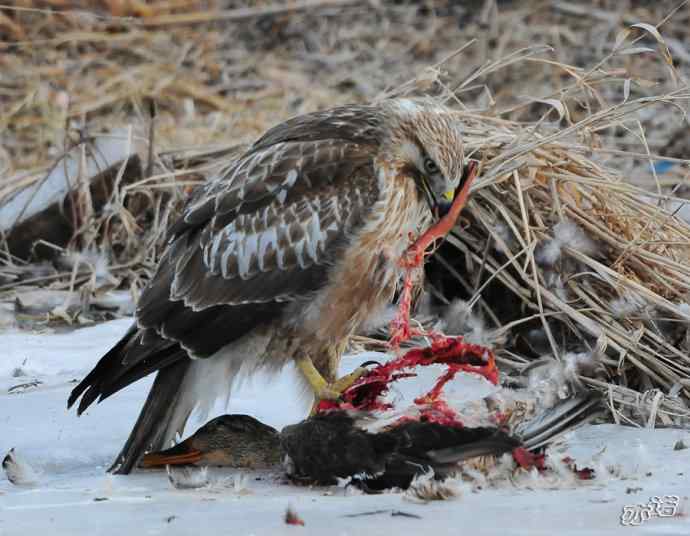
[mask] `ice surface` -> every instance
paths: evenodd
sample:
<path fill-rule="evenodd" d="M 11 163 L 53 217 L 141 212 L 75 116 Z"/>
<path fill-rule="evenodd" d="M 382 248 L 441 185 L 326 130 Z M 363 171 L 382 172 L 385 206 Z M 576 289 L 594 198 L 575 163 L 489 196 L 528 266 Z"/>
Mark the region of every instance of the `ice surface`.
<path fill-rule="evenodd" d="M 588 426 L 568 435 L 555 454 L 572 456 L 580 466 L 592 466 L 599 472 L 596 480 L 552 488 L 551 483 L 540 477 L 463 494 L 454 499 L 423 504 L 412 503 L 397 492 L 365 497 L 342 488 L 307 488 L 286 484 L 279 474 L 249 473 L 241 486 L 235 485 L 237 472 L 210 468 L 211 487 L 194 490 L 173 489 L 164 470 L 116 477 L 104 472 L 122 445 L 145 398 L 150 380 L 141 381 L 101 404 L 91 408 L 80 418 L 66 410 L 66 400 L 74 379 L 82 377 L 127 328 L 130 320 L 119 320 L 63 334 L 0 333 L 0 459 L 12 446 L 38 472 L 37 486 L 14 486 L 0 472 L 0 536 L 42 534 L 57 536 L 79 534 L 182 534 L 267 535 L 271 534 L 364 535 L 419 534 L 422 530 L 437 535 L 483 534 L 576 535 L 638 534 L 669 535 L 690 535 L 690 449 L 674 451 L 672 446 L 681 438 L 690 444 L 690 433 L 674 430 L 643 430 L 610 425 Z M 287 370 L 266 389 L 261 377 L 243 386 L 231 399 L 229 411 L 248 413 L 277 428 L 302 418 L 308 408 L 291 370 Z M 621 526 L 619 519 L 624 505 L 646 503 L 652 495 L 680 495 L 681 516 L 650 519 L 637 529 Z M 455 396 L 464 399 L 460 385 L 484 395 L 492 390 L 480 380 L 454 386 Z M 305 522 L 305 527 L 286 526 L 282 519 L 289 503 Z M 35 380 L 43 383 L 6 393 L 10 387 Z M 412 387 L 401 384 L 393 396 L 404 396 Z M 345 368 L 354 367 L 364 358 L 347 358 Z M 414 514 L 422 519 L 390 514 L 394 511 Z M 369 512 L 379 513 L 355 517 L 347 516 Z M 419 378 L 426 383 L 434 377 Z"/>

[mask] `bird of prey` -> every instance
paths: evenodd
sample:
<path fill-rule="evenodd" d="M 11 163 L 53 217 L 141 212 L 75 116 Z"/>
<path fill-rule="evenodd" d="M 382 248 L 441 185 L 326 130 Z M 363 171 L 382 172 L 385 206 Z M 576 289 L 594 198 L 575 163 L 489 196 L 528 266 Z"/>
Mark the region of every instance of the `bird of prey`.
<path fill-rule="evenodd" d="M 269 130 L 218 177 L 198 189 L 188 201 L 179 220 L 170 228 L 167 245 L 154 275 L 138 301 L 134 325 L 71 393 L 68 406 L 79 400 L 78 414 L 148 374 L 158 372 L 137 422 L 111 471 L 127 474 L 146 452 L 166 447 L 183 428 L 193 409 L 225 393 L 239 376 L 263 369 L 276 370 L 293 361 L 318 400 L 336 399 L 362 372 L 361 368 L 344 378 L 336 378 L 340 358 L 356 328 L 392 300 L 403 269 L 398 262 L 413 238 L 426 231 L 451 200 L 463 176 L 463 148 L 460 128 L 449 110 L 431 99 L 392 99 L 369 105 L 350 105 L 291 118 Z"/>

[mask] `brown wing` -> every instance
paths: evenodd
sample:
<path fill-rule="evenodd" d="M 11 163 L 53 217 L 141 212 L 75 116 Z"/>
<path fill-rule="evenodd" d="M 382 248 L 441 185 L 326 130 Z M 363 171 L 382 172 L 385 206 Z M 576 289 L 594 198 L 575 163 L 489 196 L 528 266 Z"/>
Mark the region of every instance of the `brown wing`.
<path fill-rule="evenodd" d="M 383 124 L 380 107 L 372 105 L 346 105 L 324 111 L 294 117 L 270 129 L 252 146 L 253 150 L 269 147 L 277 143 L 296 141 L 314 141 L 330 139 L 336 139 L 361 144 L 378 144 L 382 136 Z"/>
<path fill-rule="evenodd" d="M 320 140 L 313 142 L 296 142 L 282 143 L 246 155 L 229 174 L 227 178 L 211 185 L 205 195 L 189 204 L 159 265 L 159 271 L 139 302 L 137 319 L 141 327 L 157 329 L 166 319 L 155 311 L 162 301 L 183 305 L 197 312 L 213 306 L 293 301 L 324 284 L 327 268 L 335 263 L 351 233 L 362 224 L 369 208 L 377 199 L 378 189 L 372 166 L 372 148 L 338 140 Z"/>
<path fill-rule="evenodd" d="M 169 245 L 161 260 L 156 274 L 141 296 L 136 313 L 137 325 L 98 364 L 70 396 L 70 405 L 84 392 L 78 411 L 82 411 L 97 398 L 102 399 L 151 372 L 169 366 L 186 355 L 180 348 L 200 357 L 208 356 L 262 324 L 273 321 L 280 316 L 286 303 L 307 298 L 326 283 L 330 267 L 337 263 L 348 240 L 365 221 L 370 208 L 378 198 L 378 186 L 371 161 L 376 147 L 340 139 L 302 141 L 292 140 L 252 149 L 235 164 L 222 179 L 209 183 L 190 200 L 181 219 L 171 228 Z"/>

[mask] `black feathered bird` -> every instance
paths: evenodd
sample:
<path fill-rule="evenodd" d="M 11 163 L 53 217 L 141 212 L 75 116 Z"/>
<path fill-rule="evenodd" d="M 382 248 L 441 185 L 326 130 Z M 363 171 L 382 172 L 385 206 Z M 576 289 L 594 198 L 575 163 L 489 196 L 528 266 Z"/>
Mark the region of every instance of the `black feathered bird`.
<path fill-rule="evenodd" d="M 589 394 L 569 399 L 541 413 L 511 433 L 494 427 L 461 427 L 422 421 L 406 421 L 377 432 L 366 431 L 367 414 L 331 411 L 315 415 L 296 424 L 287 426 L 279 433 L 246 415 L 226 415 L 210 422 L 185 441 L 168 450 L 145 455 L 142 464 L 146 467 L 181 464 L 217 465 L 239 467 L 236 445 L 241 444 L 243 452 L 252 452 L 252 458 L 267 460 L 283 459 L 289 476 L 295 481 L 325 485 L 335 484 L 338 479 L 350 478 L 367 491 L 373 492 L 393 487 L 406 489 L 415 477 L 433 471 L 435 478 L 442 479 L 456 472 L 460 463 L 481 456 L 499 456 L 521 447 L 530 450 L 540 448 L 564 433 L 592 418 L 601 407 L 599 395 Z"/>
<path fill-rule="evenodd" d="M 457 471 L 458 463 L 481 456 L 499 456 L 520 446 L 520 440 L 499 429 L 487 427 L 453 427 L 434 422 L 409 421 L 377 433 L 371 433 L 359 427 L 356 419 L 344 412 L 334 412 L 314 416 L 298 424 L 285 427 L 280 434 L 281 444 L 288 458 L 288 473 L 294 478 L 327 485 L 336 483 L 338 478 L 352 478 L 368 490 L 374 491 L 394 487 L 406 489 L 414 477 L 433 470 L 435 477 L 441 479 Z"/>

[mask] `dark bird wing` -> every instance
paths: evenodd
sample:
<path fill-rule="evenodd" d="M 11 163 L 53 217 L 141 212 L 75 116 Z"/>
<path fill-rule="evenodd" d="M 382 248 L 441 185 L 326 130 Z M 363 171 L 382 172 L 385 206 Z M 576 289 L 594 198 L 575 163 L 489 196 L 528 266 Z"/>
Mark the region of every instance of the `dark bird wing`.
<path fill-rule="evenodd" d="M 319 113 L 286 122 L 267 133 L 220 177 L 199 188 L 188 202 L 181 218 L 169 230 L 169 243 L 152 280 L 139 299 L 135 324 L 71 393 L 67 404 L 71 407 L 79 398 L 78 414 L 96 400 L 102 400 L 153 371 L 166 370 L 191 355 L 207 357 L 256 328 L 277 321 L 287 305 L 307 299 L 327 282 L 329 269 L 338 262 L 349 239 L 364 223 L 379 193 L 373 166 L 378 137 L 373 134 L 375 114 L 358 126 L 355 115 L 349 110 L 327 114 Z M 181 384 L 186 368 L 164 375 L 157 389 L 168 394 Z M 137 424 L 157 421 L 152 409 L 159 403 L 152 392 Z M 150 437 L 162 435 L 134 427 L 148 448 L 161 448 Z"/>
<path fill-rule="evenodd" d="M 388 454 L 385 469 L 382 473 L 362 480 L 367 490 L 373 491 L 396 487 L 407 489 L 414 478 L 431 470 L 436 478 L 443 478 L 458 471 L 458 463 L 481 456 L 499 456 L 519 446 L 521 441 L 501 430 L 489 427 L 454 427 L 432 422 L 412 421 L 396 427 L 389 431 L 377 435 L 377 440 L 394 441 L 396 448 Z"/>
<path fill-rule="evenodd" d="M 525 447 L 531 450 L 536 449 L 553 442 L 560 437 L 576 428 L 593 420 L 600 416 L 604 408 L 601 393 L 594 391 L 586 391 L 565 399 L 552 407 L 544 410 L 528 421 L 518 427 L 515 433 L 522 441 Z"/>
<path fill-rule="evenodd" d="M 339 478 L 355 477 L 373 491 L 393 487 L 407 488 L 414 477 L 433 469 L 437 475 L 444 476 L 457 467 L 457 463 L 478 456 L 503 454 L 520 445 L 518 440 L 494 428 L 457 428 L 430 422 L 409 422 L 379 433 L 370 433 L 358 427 L 355 419 L 343 412 L 333 412 L 314 416 L 298 424 L 286 427 L 281 433 L 281 443 L 293 466 L 294 475 L 323 484 L 332 484 Z"/>
<path fill-rule="evenodd" d="M 312 142 L 291 142 L 248 153 L 223 180 L 210 185 L 205 195 L 197 195 L 186 208 L 184 216 L 171 230 L 171 240 L 152 281 L 142 294 L 137 309 L 137 323 L 71 394 L 70 405 L 83 394 L 79 409 L 80 413 L 97 398 L 103 399 L 136 380 L 185 356 L 181 348 L 198 357 L 207 357 L 260 325 L 275 320 L 287 303 L 303 299 L 326 283 L 329 268 L 336 263 L 350 234 L 362 224 L 378 193 L 371 160 L 371 148 L 338 140 L 323 140 Z"/>
<path fill-rule="evenodd" d="M 286 427 L 281 433 L 281 443 L 293 466 L 293 476 L 323 484 L 334 484 L 337 478 L 353 477 L 367 491 L 374 492 L 392 487 L 407 488 L 415 477 L 433 470 L 435 477 L 441 479 L 457 471 L 458 463 L 481 456 L 499 456 L 520 447 L 532 450 L 553 441 L 565 432 L 583 424 L 598 414 L 602 407 L 599 393 L 586 393 L 563 401 L 555 406 L 542 412 L 526 423 L 513 435 L 494 427 L 454 427 L 426 421 L 410 421 L 378 433 L 370 433 L 358 426 L 358 421 L 345 412 L 333 412 L 316 415 L 298 424 Z"/>

